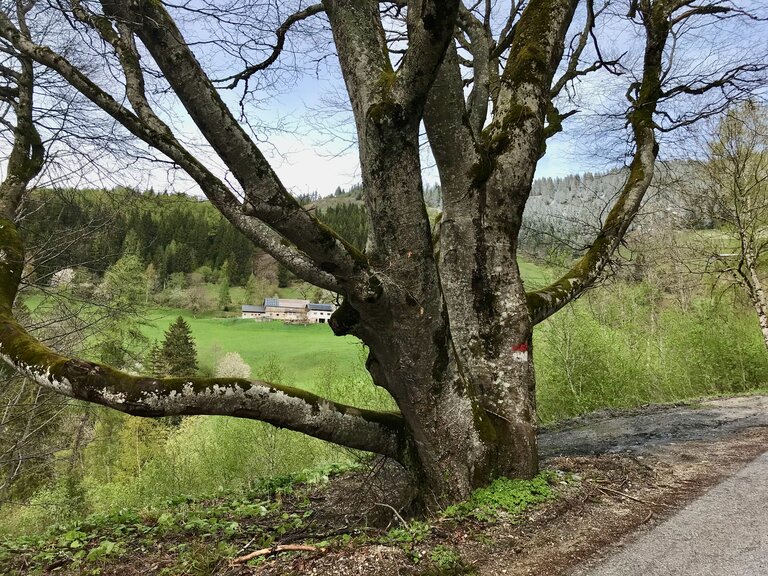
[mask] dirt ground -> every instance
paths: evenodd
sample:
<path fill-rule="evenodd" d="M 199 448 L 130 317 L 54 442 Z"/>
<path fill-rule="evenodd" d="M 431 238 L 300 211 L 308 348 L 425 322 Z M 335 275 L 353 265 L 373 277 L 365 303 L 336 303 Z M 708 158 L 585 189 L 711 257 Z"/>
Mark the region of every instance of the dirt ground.
<path fill-rule="evenodd" d="M 375 543 L 332 547 L 322 552 L 277 555 L 259 565 L 222 568 L 224 574 L 288 575 L 406 575 L 451 574 L 564 576 L 614 550 L 629 533 L 650 528 L 768 449 L 768 396 L 755 396 L 713 400 L 686 406 L 652 406 L 630 411 L 597 413 L 561 424 L 540 434 L 542 465 L 573 474 L 581 480 L 573 485 L 564 485 L 558 498 L 521 517 L 490 523 L 431 520 L 432 528 L 423 540 L 406 549 Z M 339 523 L 356 524 L 365 510 L 377 509 L 382 522 L 389 515 L 392 526 L 402 522 L 387 508 L 396 502 L 383 500 L 393 477 L 382 474 L 368 478 L 365 486 L 338 488 L 366 494 L 365 503 L 352 501 L 351 509 L 338 505 L 342 494 L 317 496 L 320 507 L 324 501 L 335 510 Z M 430 555 L 438 546 L 458 552 L 462 561 L 449 567 L 437 565 Z"/>

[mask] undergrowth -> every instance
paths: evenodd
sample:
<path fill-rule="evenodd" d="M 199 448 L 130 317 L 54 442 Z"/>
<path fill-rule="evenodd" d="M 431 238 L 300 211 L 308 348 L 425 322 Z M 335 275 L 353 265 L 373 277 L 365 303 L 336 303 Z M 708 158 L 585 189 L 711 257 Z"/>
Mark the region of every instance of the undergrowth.
<path fill-rule="evenodd" d="M 474 573 L 455 548 L 441 542 L 435 535 L 442 532 L 446 522 L 454 526 L 466 522 L 476 522 L 490 524 L 497 521 L 518 522 L 526 511 L 557 498 L 563 489 L 576 482 L 571 476 L 555 470 L 544 470 L 531 480 L 499 478 L 486 487 L 475 490 L 466 501 L 449 506 L 432 518 L 411 521 L 391 529 L 376 541 L 402 548 L 413 563 L 424 567 L 421 576 L 433 576 L 466 575 Z"/>
<path fill-rule="evenodd" d="M 467 518 L 472 518 L 483 521 L 492 521 L 498 518 L 501 513 L 510 516 L 519 515 L 532 506 L 545 502 L 554 498 L 556 494 L 553 485 L 559 481 L 566 481 L 555 470 L 545 470 L 530 480 L 499 478 L 493 481 L 489 486 L 475 490 L 467 501 L 447 507 L 443 513 L 445 517 L 458 519 Z"/>
<path fill-rule="evenodd" d="M 326 528 L 332 532 L 325 536 L 311 535 L 315 519 L 314 498 L 331 477 L 356 472 L 335 467 L 294 475 L 277 477 L 261 483 L 248 493 L 230 494 L 209 499 L 186 496 L 169 499 L 160 506 L 149 509 L 124 509 L 114 512 L 93 514 L 81 520 L 54 525 L 42 534 L 11 538 L 0 538 L 0 574 L 43 574 L 55 570 L 61 574 L 117 574 L 127 561 L 134 570 L 149 569 L 160 576 L 203 575 L 225 573 L 230 561 L 247 550 L 268 548 L 282 542 L 306 542 L 318 548 L 337 550 L 374 544 L 400 548 L 423 576 L 469 575 L 473 573 L 456 548 L 439 536 L 447 523 L 456 526 L 463 521 L 489 523 L 502 518 L 513 521 L 529 509 L 557 497 L 558 489 L 569 483 L 569 478 L 550 469 L 527 481 L 499 479 L 490 486 L 475 491 L 467 501 L 447 508 L 442 513 L 422 519 L 400 520 L 401 525 L 387 530 L 346 525 Z M 257 565 L 265 559 L 259 558 L 250 562 Z"/>
<path fill-rule="evenodd" d="M 214 498 L 179 496 L 166 500 L 162 505 L 146 509 L 123 509 L 113 512 L 92 514 L 82 519 L 50 526 L 45 532 L 25 536 L 0 538 L 0 574 L 42 574 L 65 566 L 68 574 L 100 574 L 102 569 L 110 563 L 125 557 L 155 555 L 158 559 L 157 575 L 166 576 L 189 574 L 213 574 L 217 564 L 233 558 L 244 544 L 261 548 L 271 546 L 285 535 L 302 530 L 313 513 L 309 499 L 300 488 L 327 482 L 330 477 L 352 469 L 334 466 L 265 480 L 246 493 L 220 495 Z"/>

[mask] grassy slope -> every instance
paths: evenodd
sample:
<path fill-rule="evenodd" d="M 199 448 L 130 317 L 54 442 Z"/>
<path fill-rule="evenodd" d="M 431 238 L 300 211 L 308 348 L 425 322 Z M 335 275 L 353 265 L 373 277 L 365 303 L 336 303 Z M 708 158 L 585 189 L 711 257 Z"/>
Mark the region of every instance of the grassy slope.
<path fill-rule="evenodd" d="M 370 480 L 371 470 L 345 471 L 332 468 L 266 482 L 243 494 L 222 494 L 206 500 L 180 496 L 152 509 L 137 510 L 128 508 L 108 514 L 95 514 L 74 522 L 52 526 L 45 534 L 16 537 L 0 537 L 0 572 L 11 574 L 48 574 L 51 570 L 64 575 L 136 576 L 149 573 L 161 576 L 218 575 L 234 576 L 256 573 L 270 563 L 269 558 L 255 558 L 247 567 L 230 563 L 242 553 L 283 543 L 308 541 L 309 545 L 329 554 L 328 565 L 310 573 L 337 574 L 335 558 L 361 553 L 363 558 L 372 544 L 396 556 L 408 574 L 445 575 L 474 574 L 453 546 L 466 537 L 468 521 L 474 533 L 494 526 L 497 522 L 522 521 L 526 511 L 539 508 L 578 488 L 578 483 L 568 475 L 549 469 L 530 481 L 502 479 L 474 493 L 468 501 L 427 518 L 389 527 L 370 525 L 378 516 L 372 512 L 384 505 L 373 501 L 386 495 L 397 506 L 397 498 L 387 491 L 383 495 L 364 487 Z M 391 573 L 378 563 L 364 567 L 366 574 Z M 269 574 L 305 573 L 277 568 Z"/>
<path fill-rule="evenodd" d="M 202 366 L 213 366 L 216 357 L 228 352 L 238 352 L 254 371 L 254 376 L 258 375 L 259 368 L 272 358 L 277 359 L 284 369 L 286 383 L 302 386 L 312 382 L 321 367 L 332 362 L 341 370 L 358 366 L 362 358 L 362 346 L 355 337 L 335 337 L 328 325 L 285 325 L 279 322 L 260 323 L 251 320 L 193 317 L 187 310 L 157 309 L 150 314 L 151 325 L 144 328 L 144 333 L 152 340 L 162 340 L 164 331 L 180 314 L 189 324 L 197 345 L 199 361 Z"/>
<path fill-rule="evenodd" d="M 335 337 L 327 325 L 311 325 L 305 326 L 285 325 L 279 322 L 259 323 L 248 320 L 215 318 L 203 316 L 195 318 L 189 311 L 174 309 L 155 309 L 149 315 L 152 325 L 145 328 L 144 333 L 152 340 L 162 340 L 164 331 L 180 314 L 189 323 L 198 348 L 200 365 L 213 366 L 216 356 L 226 352 L 238 352 L 252 368 L 257 376 L 259 367 L 272 357 L 278 359 L 285 370 L 286 382 L 301 386 L 313 381 L 318 370 L 332 361 L 342 373 L 354 371 L 355 367 L 362 367 L 364 355 L 360 341 L 353 337 Z M 535 264 L 521 261 L 520 265 L 527 287 L 534 288 L 544 285 L 550 277 L 550 272 Z"/>

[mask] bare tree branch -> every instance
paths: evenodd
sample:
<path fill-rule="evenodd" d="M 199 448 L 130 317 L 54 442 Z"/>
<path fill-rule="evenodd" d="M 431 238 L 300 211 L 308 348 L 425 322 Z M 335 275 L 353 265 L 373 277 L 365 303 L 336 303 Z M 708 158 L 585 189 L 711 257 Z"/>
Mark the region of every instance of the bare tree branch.
<path fill-rule="evenodd" d="M 236 87 L 242 81 L 246 81 L 257 72 L 264 70 L 276 62 L 283 50 L 288 32 L 293 25 L 324 11 L 325 9 L 321 3 L 311 5 L 304 9 L 293 14 L 284 20 L 275 32 L 276 38 L 276 42 L 271 53 L 267 58 L 260 62 L 247 67 L 242 71 L 230 76 L 215 80 L 216 83 L 231 82 L 224 87 L 231 89 Z"/>
<path fill-rule="evenodd" d="M 143 416 L 190 415 L 194 414 L 227 415 L 260 420 L 352 448 L 376 452 L 395 458 L 404 458 L 403 425 L 400 415 L 359 409 L 330 401 L 302 390 L 270 383 L 237 379 L 156 379 L 129 375 L 103 365 L 63 356 L 49 349 L 30 336 L 13 318 L 11 310 L 24 262 L 23 247 L 15 226 L 10 220 L 0 220 L 0 317 L 0 357 L 13 368 L 42 386 L 69 397 L 96 403 L 130 414 Z"/>
<path fill-rule="evenodd" d="M 198 184 L 215 206 L 235 225 L 241 227 L 244 233 L 299 276 L 329 290 L 340 291 L 341 287 L 333 275 L 320 269 L 304 254 L 287 244 L 264 223 L 250 216 L 248 206 L 243 206 L 225 184 L 211 172 L 167 131 L 167 127 L 158 120 L 147 124 L 94 83 L 63 56 L 54 52 L 49 48 L 36 45 L 28 38 L 19 32 L 5 14 L 0 13 L 0 36 L 16 44 L 19 50 L 32 59 L 57 71 L 85 96 L 117 120 L 133 134 L 158 149 L 181 166 Z M 151 111 L 141 106 L 141 96 L 136 92 L 133 97 L 144 114 L 152 121 L 156 117 Z M 312 218 L 291 199 L 295 207 L 288 206 L 292 214 L 304 213 L 306 218 Z M 278 216 L 276 222 L 284 227 L 286 223 Z M 331 231 L 327 230 L 322 235 L 330 235 Z M 276 215 L 272 214 L 271 220 L 275 221 Z M 329 243 L 335 246 L 335 239 Z"/>

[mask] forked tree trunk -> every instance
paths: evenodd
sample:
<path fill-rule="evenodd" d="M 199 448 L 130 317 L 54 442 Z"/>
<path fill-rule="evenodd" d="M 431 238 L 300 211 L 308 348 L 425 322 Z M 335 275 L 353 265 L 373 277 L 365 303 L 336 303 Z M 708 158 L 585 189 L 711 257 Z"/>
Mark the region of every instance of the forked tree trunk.
<path fill-rule="evenodd" d="M 159 379 L 126 375 L 106 366 L 58 355 L 33 339 L 11 316 L 24 260 L 23 247 L 12 220 L 24 189 L 7 177 L 0 196 L 0 257 L 0 356 L 17 371 L 62 394 L 143 416 L 211 414 L 257 419 L 335 443 L 396 458 L 412 472 L 425 506 L 453 503 L 498 476 L 530 477 L 538 471 L 531 328 L 584 292 L 599 275 L 628 228 L 651 181 L 656 153 L 654 114 L 661 93 L 662 60 L 672 12 L 680 5 L 662 0 L 637 4 L 647 33 L 642 79 L 628 93 L 630 107 L 627 118 L 636 146 L 627 181 L 591 248 L 562 278 L 545 288 L 526 295 L 516 260 L 518 236 L 535 169 L 550 136 L 563 118 L 552 108 L 553 81 L 578 0 L 529 0 L 514 26 L 505 67 L 492 92 L 488 72 L 478 61 L 475 94 L 466 101 L 453 34 L 460 3 L 456 0 L 423 0 L 407 3 L 408 50 L 397 70 L 393 69 L 378 0 L 323 0 L 355 118 L 370 233 L 365 251 L 360 253 L 292 199 L 251 137 L 227 107 L 161 2 L 101 2 L 104 19 L 80 10 L 77 16 L 113 47 L 125 79 L 126 95 L 114 99 L 61 55 L 36 45 L 0 10 L 0 35 L 31 59 L 54 70 L 133 134 L 184 168 L 217 207 L 240 230 L 304 280 L 344 295 L 344 302 L 330 320 L 335 333 L 357 335 L 369 348 L 368 368 L 375 384 L 386 389 L 398 404 L 399 414 L 362 410 L 276 383 L 230 379 Z M 144 91 L 144 74 L 135 42 L 139 39 L 192 119 L 240 185 L 244 201 L 175 138 L 172 130 L 155 114 Z M 444 207 L 439 230 L 433 234 L 423 199 L 418 133 L 423 118 L 440 175 Z M 18 130 L 19 157 L 33 168 L 8 169 L 26 186 L 37 163 L 39 140 L 29 143 Z M 477 45 L 477 56 L 490 57 L 487 43 Z M 491 91 L 494 120 L 485 123 Z"/>
<path fill-rule="evenodd" d="M 375 384 L 387 388 L 398 402 L 409 434 L 408 446 L 400 460 L 411 472 L 425 506 L 444 505 L 467 497 L 472 490 L 499 476 L 532 477 L 538 469 L 533 392 L 533 372 L 529 350 L 512 351 L 514 365 L 501 368 L 498 359 L 478 349 L 474 357 L 459 359 L 445 326 L 441 320 L 427 327 L 398 318 L 395 325 L 381 328 L 374 338 L 366 339 L 370 347 L 368 366 Z M 478 367 L 494 366 L 494 370 L 479 374 Z"/>
<path fill-rule="evenodd" d="M 481 181 L 479 190 L 470 190 L 483 223 L 468 221 L 460 233 L 475 238 L 474 243 L 446 247 L 450 250 L 470 250 L 471 260 L 463 271 L 438 262 L 422 199 L 416 123 L 406 129 L 397 123 L 397 114 L 374 107 L 363 127 L 363 178 L 372 233 L 366 253 L 371 265 L 366 287 L 347 294 L 344 310 L 333 318 L 332 328 L 339 334 L 356 334 L 369 348 L 368 367 L 375 384 L 386 389 L 396 401 L 407 430 L 408 446 L 399 459 L 412 473 L 424 506 L 444 505 L 467 497 L 472 490 L 499 476 L 531 477 L 538 471 L 535 426 L 534 378 L 531 357 L 531 326 L 525 294 L 516 261 L 516 236 L 520 217 L 510 216 L 505 203 L 491 210 L 482 206 L 485 197 L 508 194 L 507 187 L 491 192 L 491 185 Z M 462 282 L 445 281 L 450 275 L 448 269 L 464 278 Z M 530 188 L 532 169 L 525 184 Z"/>

